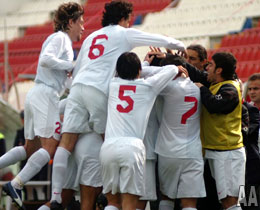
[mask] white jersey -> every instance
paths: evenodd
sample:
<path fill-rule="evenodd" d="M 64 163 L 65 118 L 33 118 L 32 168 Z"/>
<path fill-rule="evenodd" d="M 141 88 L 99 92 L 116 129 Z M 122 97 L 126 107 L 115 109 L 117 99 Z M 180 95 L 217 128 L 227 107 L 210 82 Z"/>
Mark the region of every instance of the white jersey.
<path fill-rule="evenodd" d="M 70 38 L 67 33 L 60 31 L 55 33 L 54 33 L 47 38 L 43 44 L 39 59 L 35 81 L 37 83 L 42 83 L 54 89 L 59 93 L 63 91 L 65 83 L 67 76 L 67 72 L 69 72 L 73 69 L 73 65 L 72 61 L 74 56 L 72 46 L 72 42 Z"/>
<path fill-rule="evenodd" d="M 160 94 L 163 95 L 164 101 L 162 119 L 156 144 L 155 151 L 160 155 L 165 157 L 176 158 L 197 158 L 202 159 L 202 150 L 200 136 L 200 91 L 198 87 L 188 78 L 178 77 L 178 78 L 170 82 L 167 86 Z"/>
<path fill-rule="evenodd" d="M 157 159 L 157 155 L 155 152 L 155 146 L 159 130 L 160 123 L 160 119 L 157 118 L 160 116 L 157 116 L 161 114 L 157 112 L 160 112 L 162 108 L 161 96 L 158 96 L 154 104 L 149 118 L 147 127 L 144 139 L 144 143 L 146 150 L 146 159 L 152 160 L 156 160 Z"/>
<path fill-rule="evenodd" d="M 77 59 L 75 69 L 74 67 L 73 75 L 75 78 L 72 85 L 80 83 L 93 86 L 108 95 L 108 89 L 111 78 L 115 75 L 115 68 L 118 57 L 123 53 L 131 50 L 135 47 L 140 46 L 145 46 L 166 47 L 172 49 L 178 49 L 182 50 L 185 49 L 184 44 L 181 42 L 172 38 L 159 35 L 151 34 L 140 31 L 136 29 L 130 28 L 125 28 L 118 25 L 112 25 L 101 28 L 100 30 L 94 32 L 87 37 L 84 41 Z"/>
<path fill-rule="evenodd" d="M 125 80 L 117 77 L 112 79 L 110 84 L 108 106 L 108 113 L 106 129 L 105 136 L 107 142 L 110 138 L 131 137 L 135 137 L 143 140 L 150 112 L 154 103 L 155 99 L 158 94 L 167 84 L 171 80 L 175 77 L 178 72 L 178 68 L 172 65 L 171 66 L 159 67 L 154 69 L 157 73 L 147 79 Z"/>

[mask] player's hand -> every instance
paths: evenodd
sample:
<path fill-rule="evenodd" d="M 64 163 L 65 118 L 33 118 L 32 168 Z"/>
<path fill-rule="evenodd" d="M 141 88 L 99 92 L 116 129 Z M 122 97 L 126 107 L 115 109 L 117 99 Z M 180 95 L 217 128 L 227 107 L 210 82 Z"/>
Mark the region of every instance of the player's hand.
<path fill-rule="evenodd" d="M 196 86 L 200 88 L 201 87 L 204 85 L 200 83 L 195 83 Z"/>
<path fill-rule="evenodd" d="M 178 50 L 177 53 L 178 55 L 184 57 L 186 60 L 187 58 L 187 52 L 184 48 L 184 50 Z"/>
<path fill-rule="evenodd" d="M 182 66 L 177 66 L 179 71 L 180 72 L 176 75 L 179 76 L 177 75 L 181 76 L 179 75 L 183 74 L 187 77 L 189 77 L 189 75 L 187 69 Z"/>
<path fill-rule="evenodd" d="M 150 55 L 154 55 L 158 58 L 161 59 L 166 58 L 166 54 L 163 52 L 162 52 L 160 48 L 149 46 L 151 47 L 149 47 L 151 51 L 150 52 L 149 51 Z"/>
<path fill-rule="evenodd" d="M 171 49 L 167 48 L 165 48 L 167 53 L 171 54 L 175 54 Z"/>
<path fill-rule="evenodd" d="M 150 54 L 150 52 L 148 52 L 145 57 L 144 60 L 145 61 L 147 61 L 150 65 L 155 56 Z"/>

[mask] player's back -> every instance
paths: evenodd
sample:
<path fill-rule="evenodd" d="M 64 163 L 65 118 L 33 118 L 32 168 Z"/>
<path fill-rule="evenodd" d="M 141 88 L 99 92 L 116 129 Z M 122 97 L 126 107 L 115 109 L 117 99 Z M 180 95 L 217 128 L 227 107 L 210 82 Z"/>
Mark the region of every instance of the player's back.
<path fill-rule="evenodd" d="M 106 134 L 105 133 L 106 138 L 125 137 L 135 137 L 141 139 L 143 139 L 145 132 L 150 112 L 152 108 L 156 95 L 157 94 L 153 91 L 153 87 L 143 79 L 131 80 L 125 80 L 118 78 L 114 78 L 111 82 L 110 86 L 108 108 L 108 114 Z"/>
<path fill-rule="evenodd" d="M 167 66 L 154 69 L 156 73 L 152 76 L 145 79 L 126 80 L 116 77 L 111 80 L 109 91 L 108 109 L 108 113 L 105 137 L 108 138 L 135 137 L 143 140 L 145 133 L 149 116 L 156 97 L 159 93 L 168 83 L 177 74 L 178 70 L 176 66 Z"/>
<path fill-rule="evenodd" d="M 75 73 L 78 72 L 74 80 L 73 84 L 78 83 L 92 85 L 97 88 L 106 93 L 108 88 L 110 79 L 114 76 L 116 62 L 118 57 L 124 52 L 128 51 L 132 49 L 131 45 L 128 42 L 126 36 L 126 29 L 118 25 L 110 25 L 92 33 L 92 34 L 87 37 L 83 44 L 76 63 L 75 70 L 74 68 Z"/>
<path fill-rule="evenodd" d="M 199 88 L 188 78 L 180 77 L 175 80 L 171 81 L 167 86 L 161 93 L 163 95 L 164 101 L 162 120 L 156 144 L 156 152 L 161 155 L 171 157 L 186 158 L 190 158 L 201 157 L 200 125 L 200 93 Z"/>

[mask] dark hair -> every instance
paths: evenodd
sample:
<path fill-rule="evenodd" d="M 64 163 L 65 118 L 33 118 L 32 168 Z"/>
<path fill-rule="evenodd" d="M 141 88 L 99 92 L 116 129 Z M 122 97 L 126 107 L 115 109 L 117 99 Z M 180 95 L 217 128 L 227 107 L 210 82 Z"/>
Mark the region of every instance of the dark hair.
<path fill-rule="evenodd" d="M 236 65 L 237 62 L 235 58 L 231 53 L 227 52 L 216 52 L 212 57 L 216 65 L 216 68 L 222 68 L 221 77 L 225 80 L 231 80 L 235 79 L 235 75 Z"/>
<path fill-rule="evenodd" d="M 24 111 L 23 109 L 20 113 L 20 118 L 23 119 L 24 119 Z"/>
<path fill-rule="evenodd" d="M 176 54 L 167 53 L 166 56 L 166 58 L 162 59 L 160 63 L 160 66 L 170 65 L 174 64 L 173 65 L 186 67 L 185 63 L 186 63 L 184 58 Z"/>
<path fill-rule="evenodd" d="M 102 24 L 103 27 L 110 25 L 117 25 L 123 17 L 126 21 L 128 19 L 133 10 L 133 4 L 126 1 L 122 1 L 118 0 L 120 1 L 111 1 L 110 3 L 106 3 L 105 6 L 103 13 Z"/>
<path fill-rule="evenodd" d="M 260 73 L 256 73 L 252 74 L 249 78 L 248 81 L 251 81 L 260 80 Z"/>
<path fill-rule="evenodd" d="M 199 56 L 200 61 L 204 61 L 206 59 L 207 61 L 207 52 L 205 48 L 201 45 L 197 44 L 192 44 L 194 45 L 190 45 L 186 48 L 188 49 L 196 51 L 198 54 L 198 58 Z"/>
<path fill-rule="evenodd" d="M 141 69 L 141 64 L 140 60 L 136 54 L 132 52 L 126 52 L 122 54 L 121 54 L 117 61 L 116 68 L 117 74 L 120 78 L 130 80 L 134 80 L 138 76 L 139 72 Z"/>
<path fill-rule="evenodd" d="M 154 56 L 153 60 L 151 61 L 150 66 L 160 66 L 160 61 L 161 63 L 162 58 L 159 58 L 155 55 L 151 55 L 153 54 L 149 55 L 149 57 Z"/>
<path fill-rule="evenodd" d="M 60 31 L 66 31 L 70 28 L 68 28 L 69 21 L 71 18 L 73 22 L 76 22 L 78 18 L 84 14 L 84 10 L 82 6 L 80 4 L 73 2 L 68 2 L 70 3 L 65 3 L 59 6 L 58 10 L 55 11 L 54 18 L 54 30 L 55 32 Z"/>

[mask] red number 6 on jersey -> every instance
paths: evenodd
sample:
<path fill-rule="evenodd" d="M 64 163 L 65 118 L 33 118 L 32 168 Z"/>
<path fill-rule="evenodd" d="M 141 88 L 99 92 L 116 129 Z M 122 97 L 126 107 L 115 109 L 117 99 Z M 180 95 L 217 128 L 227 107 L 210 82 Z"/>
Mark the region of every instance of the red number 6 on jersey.
<path fill-rule="evenodd" d="M 99 39 L 104 39 L 108 40 L 108 39 L 107 35 L 103 34 L 101 35 L 99 35 L 94 38 L 93 37 L 92 43 L 90 47 L 90 48 L 89 52 L 88 57 L 93 60 L 94 59 L 95 59 L 103 55 L 104 51 L 104 46 L 101 44 L 96 44 L 96 41 Z M 97 49 L 99 52 L 98 56 L 97 54 L 96 56 L 93 52 L 94 49 Z"/>
<path fill-rule="evenodd" d="M 198 102 L 196 98 L 195 97 L 185 96 L 184 101 L 187 102 L 195 102 L 193 107 L 187 111 L 187 112 L 182 115 L 181 124 L 186 124 L 187 119 L 193 115 L 197 110 Z"/>
<path fill-rule="evenodd" d="M 117 110 L 122 113 L 126 113 L 130 112 L 133 108 L 134 103 L 133 99 L 129 96 L 124 96 L 124 91 L 133 91 L 135 94 L 136 89 L 136 86 L 122 85 L 121 85 L 119 89 L 119 96 L 118 96 L 120 100 L 125 101 L 128 103 L 128 106 L 124 108 L 122 105 L 117 105 Z"/>

